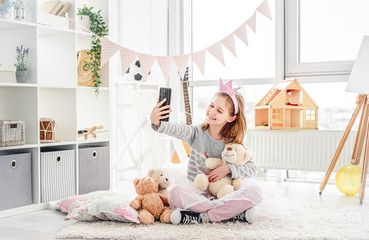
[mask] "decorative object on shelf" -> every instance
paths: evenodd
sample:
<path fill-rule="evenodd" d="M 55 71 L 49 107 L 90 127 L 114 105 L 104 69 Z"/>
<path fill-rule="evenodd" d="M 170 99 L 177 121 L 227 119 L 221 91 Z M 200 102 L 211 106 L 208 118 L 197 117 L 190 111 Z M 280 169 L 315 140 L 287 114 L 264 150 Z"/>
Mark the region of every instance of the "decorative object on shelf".
<path fill-rule="evenodd" d="M 93 74 L 91 67 L 91 66 L 84 63 L 90 60 L 90 55 L 87 54 L 91 51 L 87 50 L 82 50 L 77 52 L 77 76 L 78 86 L 87 86 L 94 87 Z"/>
<path fill-rule="evenodd" d="M 19 145 L 21 145 L 25 144 L 25 121 L 21 120 L 0 120 L 0 147 Z"/>
<path fill-rule="evenodd" d="M 40 4 L 40 9 L 43 13 L 60 16 L 65 16 L 71 5 L 72 4 L 68 2 L 56 1 L 45 1 Z"/>
<path fill-rule="evenodd" d="M 15 63 L 16 71 L 16 79 L 18 83 L 26 83 L 27 81 L 28 74 L 27 65 L 28 56 L 29 52 L 29 48 L 23 48 L 23 46 L 22 44 L 19 48 L 17 45 L 16 52 L 16 65 Z"/>
<path fill-rule="evenodd" d="M 299 83 L 296 79 L 292 80 L 286 80 L 278 81 L 272 88 L 255 106 L 255 129 L 318 129 L 318 106 Z"/>
<path fill-rule="evenodd" d="M 0 66 L 0 82 L 15 83 L 16 83 L 16 67 L 14 66 Z"/>
<path fill-rule="evenodd" d="M 55 120 L 51 118 L 40 118 L 40 142 L 43 143 L 49 143 L 60 142 L 61 140 L 61 132 L 56 123 L 55 124 Z M 58 132 L 60 136 L 57 136 L 56 132 Z"/>
<path fill-rule="evenodd" d="M 85 130 L 79 130 L 78 133 L 78 137 L 84 137 L 85 140 L 87 140 L 89 135 L 90 135 L 94 138 L 96 138 L 97 135 L 95 134 L 106 132 L 108 132 L 108 130 L 100 130 L 104 128 L 103 127 L 102 125 L 99 126 L 94 126 L 90 128 L 86 128 Z M 101 131 L 96 131 L 99 130 Z"/>
<path fill-rule="evenodd" d="M 347 165 L 343 167 L 337 172 L 335 180 L 337 188 L 343 193 L 347 195 L 354 195 L 358 193 L 359 191 L 361 175 L 361 169 L 359 166 L 355 165 Z"/>
<path fill-rule="evenodd" d="M 14 0 L 13 4 L 14 14 L 13 16 L 14 20 L 19 20 L 23 21 L 25 20 L 26 12 L 26 0 Z"/>
<path fill-rule="evenodd" d="M 12 1 L 10 0 L 0 0 L 0 18 L 8 18 L 10 17 L 6 17 L 7 13 L 9 13 L 9 10 L 12 6 Z"/>
<path fill-rule="evenodd" d="M 85 65 L 87 65 L 90 67 L 93 74 L 93 80 L 95 91 L 96 97 L 99 93 L 99 87 L 102 82 L 100 81 L 101 77 L 100 73 L 101 61 L 101 50 L 100 37 L 107 36 L 108 31 L 107 24 L 105 23 L 101 14 L 101 10 L 94 12 L 92 11 L 93 7 L 88 8 L 85 4 L 84 7 L 78 9 L 77 16 L 84 15 L 88 15 L 91 21 L 90 29 L 93 33 L 91 41 L 91 51 L 87 54 L 91 56 L 89 61 L 85 61 Z"/>
<path fill-rule="evenodd" d="M 128 81 L 139 81 L 143 80 L 142 72 L 141 67 L 139 60 L 136 60 L 134 64 L 129 67 L 126 72 Z"/>
<path fill-rule="evenodd" d="M 68 16 L 68 11 L 71 7 L 71 3 L 67 2 L 57 1 L 43 1 L 40 6 L 40 8 L 38 12 L 38 23 L 53 26 L 59 28 L 65 29 L 69 29 L 69 20 L 63 16 Z"/>

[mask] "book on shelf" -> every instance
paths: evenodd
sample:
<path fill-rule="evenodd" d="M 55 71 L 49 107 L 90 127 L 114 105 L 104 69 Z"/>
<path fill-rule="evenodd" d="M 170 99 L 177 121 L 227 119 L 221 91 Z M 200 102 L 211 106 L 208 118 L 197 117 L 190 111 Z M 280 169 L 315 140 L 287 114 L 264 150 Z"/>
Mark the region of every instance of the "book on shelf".
<path fill-rule="evenodd" d="M 57 14 L 61 9 L 63 6 L 63 2 L 59 1 L 58 2 L 55 6 L 50 13 L 50 14 L 57 15 Z"/>
<path fill-rule="evenodd" d="M 42 12 L 50 14 L 55 7 L 60 1 L 45 1 L 41 3 L 41 8 L 40 8 Z"/>
<path fill-rule="evenodd" d="M 45 13 L 60 16 L 64 16 L 71 6 L 71 3 L 67 2 L 57 1 L 45 1 L 41 3 L 41 11 Z"/>
<path fill-rule="evenodd" d="M 65 2 L 64 1 L 63 6 L 56 15 L 60 16 L 64 16 L 65 14 L 69 9 L 71 5 L 69 2 Z"/>

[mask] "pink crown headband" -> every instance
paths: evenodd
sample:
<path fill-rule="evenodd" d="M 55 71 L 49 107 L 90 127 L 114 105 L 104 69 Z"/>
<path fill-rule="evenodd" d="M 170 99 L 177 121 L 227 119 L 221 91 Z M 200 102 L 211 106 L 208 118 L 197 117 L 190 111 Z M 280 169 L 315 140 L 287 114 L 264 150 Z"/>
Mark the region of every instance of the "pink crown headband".
<path fill-rule="evenodd" d="M 234 110 L 234 114 L 235 116 L 238 112 L 238 103 L 236 98 L 234 94 L 242 87 L 234 88 L 232 88 L 232 82 L 233 80 L 228 81 L 226 84 L 223 84 L 223 82 L 221 78 L 220 77 L 219 86 L 219 91 L 217 92 L 223 92 L 229 95 L 232 100 L 234 104 L 235 112 Z"/>

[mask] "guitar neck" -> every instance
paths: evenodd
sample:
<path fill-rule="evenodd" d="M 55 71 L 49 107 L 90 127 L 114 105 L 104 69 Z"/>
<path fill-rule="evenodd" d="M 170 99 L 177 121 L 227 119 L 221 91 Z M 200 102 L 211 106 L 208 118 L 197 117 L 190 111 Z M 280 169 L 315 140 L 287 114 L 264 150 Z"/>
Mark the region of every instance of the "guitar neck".
<path fill-rule="evenodd" d="M 192 124 L 191 109 L 189 100 L 188 87 L 188 81 L 182 81 L 183 87 L 183 92 L 185 108 L 186 116 L 186 123 L 187 125 L 191 125 Z"/>

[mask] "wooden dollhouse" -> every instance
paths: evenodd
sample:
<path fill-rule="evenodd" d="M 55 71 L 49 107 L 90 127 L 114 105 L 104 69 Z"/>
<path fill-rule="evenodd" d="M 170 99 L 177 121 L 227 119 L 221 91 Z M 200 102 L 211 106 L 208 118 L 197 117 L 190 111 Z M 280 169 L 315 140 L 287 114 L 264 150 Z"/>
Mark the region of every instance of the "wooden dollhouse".
<path fill-rule="evenodd" d="M 318 129 L 318 106 L 308 94 L 296 79 L 292 80 L 286 80 L 278 81 L 272 88 L 255 106 L 255 129 Z"/>

